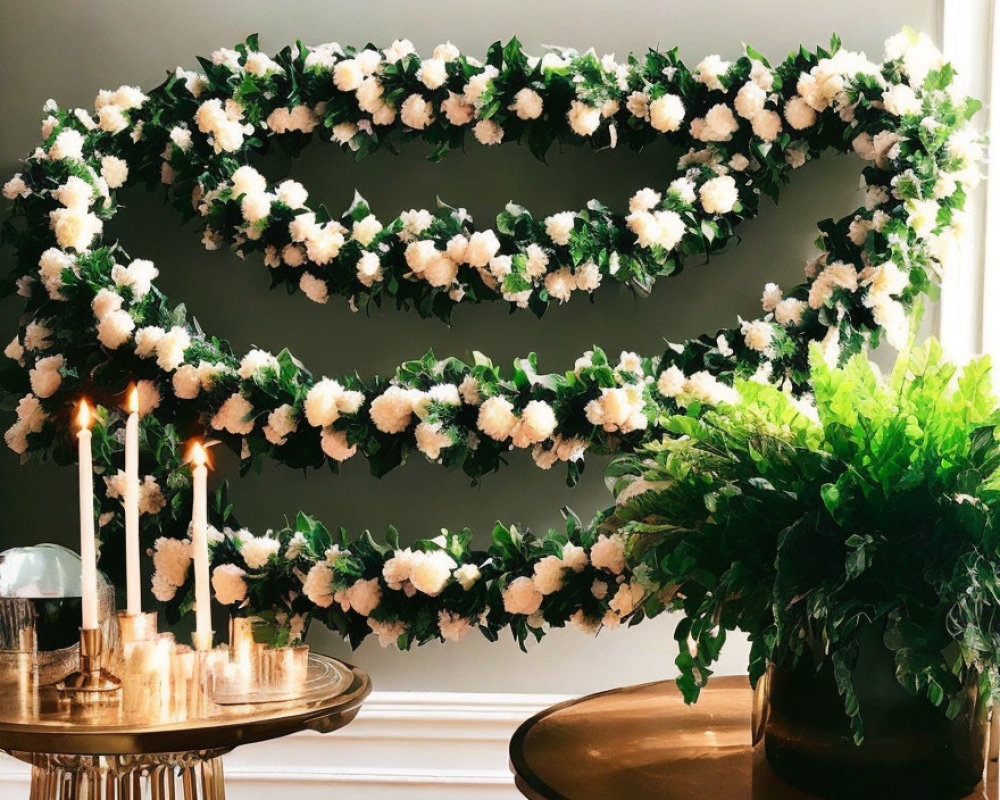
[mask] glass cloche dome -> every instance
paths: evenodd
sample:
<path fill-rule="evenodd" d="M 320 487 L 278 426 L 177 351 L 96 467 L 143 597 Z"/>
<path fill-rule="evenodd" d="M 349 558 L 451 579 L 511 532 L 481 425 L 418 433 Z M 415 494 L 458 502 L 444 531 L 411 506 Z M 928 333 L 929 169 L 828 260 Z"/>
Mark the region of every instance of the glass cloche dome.
<path fill-rule="evenodd" d="M 72 669 L 76 660 L 81 620 L 81 558 L 74 552 L 56 543 L 10 548 L 0 554 L 0 671 L 6 671 L 13 656 L 33 653 L 39 680 L 44 683 L 57 681 Z M 98 573 L 99 616 L 108 636 L 108 623 L 114 617 L 114 590 L 102 574 Z"/>

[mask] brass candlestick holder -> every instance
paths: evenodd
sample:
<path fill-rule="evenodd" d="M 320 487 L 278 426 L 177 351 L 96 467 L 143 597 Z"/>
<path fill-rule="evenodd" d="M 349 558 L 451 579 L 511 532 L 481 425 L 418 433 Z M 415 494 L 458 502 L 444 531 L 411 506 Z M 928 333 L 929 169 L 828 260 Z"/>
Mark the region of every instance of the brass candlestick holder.
<path fill-rule="evenodd" d="M 57 685 L 57 691 L 61 700 L 82 705 L 109 705 L 120 702 L 122 685 L 120 679 L 108 671 L 103 664 L 104 649 L 103 644 L 103 634 L 101 628 L 80 628 L 80 669 L 69 675 Z"/>

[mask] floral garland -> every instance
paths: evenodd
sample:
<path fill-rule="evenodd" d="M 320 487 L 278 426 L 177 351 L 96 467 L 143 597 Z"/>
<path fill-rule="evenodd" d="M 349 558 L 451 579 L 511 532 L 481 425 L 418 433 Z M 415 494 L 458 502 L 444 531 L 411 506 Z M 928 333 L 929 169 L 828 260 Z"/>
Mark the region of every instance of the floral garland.
<path fill-rule="evenodd" d="M 841 49 L 795 52 L 773 69 L 753 50 L 731 64 L 712 56 L 690 71 L 672 51 L 626 62 L 563 50 L 529 59 L 516 41 L 489 49 L 485 65 L 444 44 L 423 61 L 402 41 L 385 50 L 298 46 L 271 58 L 258 51 L 255 39 L 203 62 L 203 75 L 180 70 L 147 96 L 132 86 L 98 94 L 95 113 L 46 105 L 44 141 L 3 191 L 15 203 L 3 236 L 17 251 L 9 282 L 28 302 L 20 332 L 5 350 L 4 390 L 19 396 L 17 420 L 4 437 L 12 450 L 70 460 L 68 402 L 84 391 L 103 402 L 106 433 L 97 462 L 109 471 L 101 507 L 104 530 L 113 540 L 120 526 L 115 407 L 130 380 L 142 389 L 147 538 L 185 536 L 187 480 L 177 445 L 181 434 L 210 426 L 242 453 L 246 470 L 268 456 L 294 467 L 334 465 L 360 452 L 381 475 L 414 450 L 476 479 L 498 467 L 508 449 L 529 447 L 539 467 L 566 462 L 574 479 L 585 451 L 628 452 L 661 435 L 658 420 L 690 404 L 732 401 L 731 379 L 754 376 L 802 391 L 808 382 L 807 345 L 820 340 L 832 360 L 884 336 L 898 346 L 907 334 L 906 310 L 933 286 L 941 262 L 962 231 L 965 190 L 978 179 L 979 140 L 967 122 L 979 104 L 954 94 L 951 69 L 925 37 L 905 33 L 889 40 L 883 65 Z M 206 247 L 228 242 L 242 255 L 259 250 L 275 277 L 323 303 L 333 292 L 378 303 L 385 299 L 445 318 L 455 303 L 500 298 L 541 313 L 548 301 L 595 290 L 606 275 L 648 290 L 657 276 L 677 273 L 687 256 L 717 253 L 731 240 L 738 220 L 755 215 L 761 192 L 776 197 L 791 170 L 828 148 L 864 157 L 865 207 L 840 220 L 820 223 L 820 254 L 807 265 L 805 282 L 787 292 L 769 283 L 762 296 L 763 317 L 645 358 L 626 352 L 614 364 L 596 347 L 564 374 L 539 374 L 534 356 L 518 360 L 508 376 L 478 353 L 472 363 L 428 356 L 402 365 L 392 379 L 314 378 L 287 350 L 276 356 L 256 349 L 238 359 L 226 343 L 205 333 L 155 287 L 156 267 L 103 239 L 103 223 L 117 211 L 116 190 L 134 181 L 162 182 L 181 213 L 202 216 Z M 437 157 L 462 144 L 467 127 L 480 142 L 524 141 L 540 156 L 553 142 L 640 147 L 662 134 L 685 150 L 678 177 L 662 190 L 641 189 L 621 217 L 599 203 L 537 221 L 524 208 L 508 205 L 494 230 L 477 230 L 463 209 L 413 210 L 383 226 L 360 197 L 339 220 L 307 207 L 307 190 L 292 180 L 272 186 L 248 161 L 279 139 L 297 150 L 318 130 L 362 156 L 396 136 L 430 141 Z M 414 552 L 449 552 L 459 561 L 469 542 L 459 534 Z M 235 533 L 217 551 L 223 576 L 245 568 L 223 554 L 242 551 Z M 494 557 L 500 587 L 511 573 L 507 552 Z M 273 593 L 250 604 L 255 609 L 276 608 Z M 317 543 L 304 553 L 330 561 Z M 359 546 L 344 539 L 336 546 L 353 554 Z M 220 497 L 217 523 L 230 521 Z M 171 585 L 159 569 L 161 598 Z M 360 568 L 347 558 L 344 575 Z"/>

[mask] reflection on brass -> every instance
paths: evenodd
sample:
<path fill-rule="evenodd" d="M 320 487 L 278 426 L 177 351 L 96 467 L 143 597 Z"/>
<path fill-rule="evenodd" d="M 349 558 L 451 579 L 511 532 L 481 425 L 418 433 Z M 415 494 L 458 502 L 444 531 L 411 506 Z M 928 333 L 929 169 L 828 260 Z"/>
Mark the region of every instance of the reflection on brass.
<path fill-rule="evenodd" d="M 21 704 L 4 697 L 0 705 L 0 750 L 89 755 L 121 755 L 229 749 L 243 743 L 278 737 L 309 726 L 317 727 L 328 722 L 338 727 L 352 720 L 371 688 L 368 676 L 361 670 L 334 659 L 313 653 L 309 657 L 306 681 L 308 692 L 296 700 L 262 704 L 220 705 L 206 699 L 198 713 L 183 710 L 169 697 L 170 702 L 145 705 L 122 703 L 121 707 L 98 707 L 82 712 L 60 701 L 55 687 L 34 687 L 34 703 Z M 183 668 L 171 672 L 171 695 L 180 687 L 189 688 L 194 671 L 194 651 L 186 648 L 173 660 Z"/>
<path fill-rule="evenodd" d="M 770 664 L 764 674 L 759 678 L 756 686 L 753 690 L 751 725 L 751 742 L 755 747 L 763 740 L 767 723 L 770 700 L 769 696 L 772 668 Z"/>
<path fill-rule="evenodd" d="M 69 675 L 57 685 L 57 691 L 61 700 L 80 705 L 91 706 L 118 704 L 121 697 L 121 681 L 104 667 L 104 658 L 103 633 L 101 628 L 80 628 L 79 670 Z"/>
<path fill-rule="evenodd" d="M 697 703 L 688 707 L 671 681 L 622 688 L 558 705 L 530 719 L 517 730 L 510 744 L 510 761 L 518 790 L 532 800 L 722 800 L 804 800 L 810 796 L 781 781 L 767 766 L 761 747 L 752 746 L 753 693 L 745 677 L 713 677 Z M 990 762 L 988 777 L 967 800 L 998 800 L 997 762 Z"/>
<path fill-rule="evenodd" d="M 128 658 L 121 652 L 116 663 L 124 664 L 122 704 L 83 707 L 62 702 L 55 687 L 30 685 L 30 699 L 13 702 L 9 696 L 0 700 L 0 748 L 33 765 L 30 800 L 225 800 L 221 755 L 240 744 L 281 737 L 304 729 L 331 731 L 350 723 L 372 688 L 367 674 L 356 668 L 325 656 L 308 653 L 303 673 L 296 676 L 301 692 L 296 699 L 279 702 L 221 705 L 211 700 L 201 686 L 209 659 L 229 660 L 227 647 L 203 653 L 175 644 L 169 635 L 154 634 L 152 639 L 136 642 Z M 298 664 L 298 655 L 284 656 Z"/>

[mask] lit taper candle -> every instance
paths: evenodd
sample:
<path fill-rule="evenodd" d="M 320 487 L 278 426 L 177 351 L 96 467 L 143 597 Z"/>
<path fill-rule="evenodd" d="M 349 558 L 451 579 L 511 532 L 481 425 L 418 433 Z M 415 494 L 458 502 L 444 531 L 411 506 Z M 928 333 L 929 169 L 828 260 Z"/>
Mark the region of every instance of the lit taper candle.
<path fill-rule="evenodd" d="M 141 613 L 140 537 L 139 516 L 139 395 L 137 387 L 133 386 L 128 395 L 128 415 L 125 434 L 125 472 L 124 505 L 125 524 L 126 610 L 128 615 L 133 616 Z"/>
<path fill-rule="evenodd" d="M 78 443 L 80 532 L 82 629 L 94 629 L 98 628 L 97 577 L 92 455 L 92 433 L 90 429 L 92 418 L 91 410 L 86 400 L 81 400 L 77 417 L 79 428 L 77 433 Z"/>
<path fill-rule="evenodd" d="M 196 648 L 203 651 L 210 650 L 212 646 L 211 611 L 211 599 L 208 542 L 207 537 L 207 485 L 208 461 L 207 452 L 202 444 L 196 441 L 191 444 L 189 460 L 192 468 L 193 483 L 192 544 L 194 567 L 196 628 L 193 641 Z"/>

